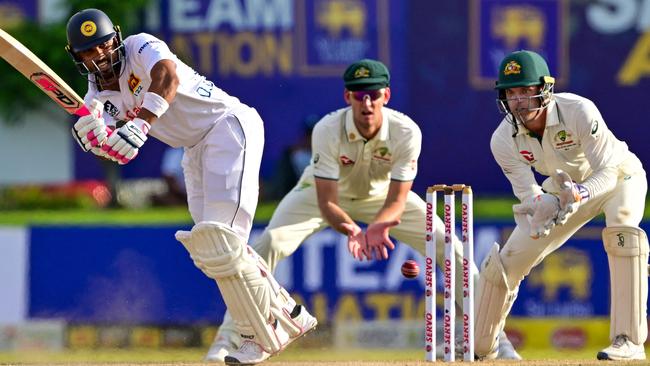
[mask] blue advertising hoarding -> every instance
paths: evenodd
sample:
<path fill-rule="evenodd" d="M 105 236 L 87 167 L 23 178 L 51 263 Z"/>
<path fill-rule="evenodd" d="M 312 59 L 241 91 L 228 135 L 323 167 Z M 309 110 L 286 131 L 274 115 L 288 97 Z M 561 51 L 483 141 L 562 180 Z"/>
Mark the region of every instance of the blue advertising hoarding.
<path fill-rule="evenodd" d="M 214 282 L 196 269 L 184 248 L 174 238 L 175 228 L 83 227 L 35 227 L 30 230 L 28 317 L 63 319 L 73 323 L 118 324 L 215 324 L 221 322 L 225 307 Z M 278 280 L 323 322 L 350 320 L 421 319 L 424 314 L 424 279 L 422 273 L 415 281 L 401 277 L 400 267 L 405 260 L 413 258 L 423 263 L 422 257 L 406 245 L 398 245 L 388 261 L 360 262 L 354 260 L 347 251 L 346 238 L 330 229 L 311 236 L 291 257 L 282 261 L 276 273 Z M 609 273 L 607 260 L 600 237 L 601 226 L 591 225 L 580 230 L 576 236 L 536 267 L 522 284 L 511 315 L 531 318 L 546 317 L 586 318 L 609 315 Z M 500 241 L 513 227 L 502 224 L 476 223 L 475 228 L 476 261 L 481 262 L 494 241 Z M 438 285 L 438 305 L 442 304 L 441 281 Z M 262 232 L 258 227 L 253 233 L 253 239 Z"/>

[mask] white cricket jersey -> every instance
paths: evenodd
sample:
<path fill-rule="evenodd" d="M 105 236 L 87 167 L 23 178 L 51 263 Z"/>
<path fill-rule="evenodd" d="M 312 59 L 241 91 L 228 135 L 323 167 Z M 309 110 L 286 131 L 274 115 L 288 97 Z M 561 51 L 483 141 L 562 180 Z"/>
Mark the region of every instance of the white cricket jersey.
<path fill-rule="evenodd" d="M 592 198 L 610 191 L 615 187 L 618 176 L 626 174 L 632 174 L 643 170 L 641 163 L 635 155 L 628 150 L 627 144 L 617 139 L 608 128 L 594 103 L 586 98 L 570 93 L 559 93 L 554 96 L 547 109 L 546 118 L 546 125 L 541 142 L 519 122 L 516 134 L 512 125 L 504 118 L 493 134 L 491 140 L 491 150 L 497 162 L 510 182 L 516 196 L 522 201 L 531 196 L 542 193 L 542 189 L 536 181 L 531 167 L 541 174 L 549 177 L 557 168 L 567 172 L 575 182 L 583 184 L 589 192 Z"/>
<path fill-rule="evenodd" d="M 175 98 L 166 112 L 152 124 L 149 134 L 165 143 L 174 147 L 188 147 L 196 145 L 208 132 L 219 119 L 233 111 L 246 107 L 237 98 L 230 96 L 177 58 L 164 42 L 145 32 L 127 37 L 124 41 L 126 57 L 119 80 L 120 91 L 105 90 L 98 92 L 96 84 L 89 81 L 89 89 L 84 99 L 87 106 L 94 97 L 104 103 L 104 117 L 108 125 L 114 125 L 117 121 L 134 119 L 141 107 L 144 96 L 151 83 L 150 71 L 159 60 L 168 59 L 176 63 L 176 71 L 180 83 Z"/>
<path fill-rule="evenodd" d="M 351 108 L 347 107 L 328 114 L 315 125 L 312 135 L 312 160 L 301 176 L 299 185 L 314 184 L 314 177 L 338 181 L 338 197 L 359 199 L 386 194 L 391 180 L 404 181 L 414 181 L 417 171 L 417 160 L 420 153 L 422 136 L 419 126 L 407 116 L 389 108 L 383 107 L 383 121 L 380 130 L 372 140 L 365 140 L 358 131 L 353 121 L 353 113 Z"/>

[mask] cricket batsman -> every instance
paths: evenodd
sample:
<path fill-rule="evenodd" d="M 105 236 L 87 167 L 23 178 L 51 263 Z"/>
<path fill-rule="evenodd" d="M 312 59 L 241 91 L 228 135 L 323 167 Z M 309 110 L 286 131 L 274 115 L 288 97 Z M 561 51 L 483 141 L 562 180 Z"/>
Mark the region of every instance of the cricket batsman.
<path fill-rule="evenodd" d="M 97 9 L 86 9 L 73 15 L 67 23 L 67 50 L 81 74 L 88 78 L 88 91 L 84 99 L 92 114 L 80 118 L 73 127 L 72 134 L 84 150 L 120 164 L 126 164 L 136 157 L 150 135 L 173 147 L 184 147 L 183 167 L 188 195 L 189 210 L 195 224 L 190 231 L 178 231 L 175 236 L 185 247 L 194 263 L 204 274 L 215 281 L 231 314 L 239 344 L 224 360 L 229 365 L 252 365 L 264 361 L 316 326 L 317 321 L 278 284 L 262 258 L 247 245 L 257 203 L 259 172 L 264 142 L 263 122 L 257 111 L 231 96 L 178 59 L 163 41 L 149 34 L 141 33 L 122 39 L 119 27 L 114 25 L 105 13 Z"/>
<path fill-rule="evenodd" d="M 554 79 L 550 74 L 546 61 L 538 53 L 522 50 L 507 55 L 500 63 L 496 85 L 499 110 L 506 115 L 491 137 L 491 149 L 495 159 L 510 182 L 514 193 L 521 203 L 513 206 L 517 226 L 502 248 L 496 243 L 482 265 L 475 306 L 475 348 L 478 357 L 490 359 L 496 355 L 497 337 L 515 300 L 519 285 L 526 275 L 549 254 L 561 246 L 579 229 L 597 215 L 604 213 L 607 225 L 602 232 L 603 247 L 608 257 L 611 286 L 611 302 L 610 345 L 598 352 L 597 358 L 603 360 L 632 360 L 645 359 L 644 343 L 647 337 L 646 307 L 648 284 L 648 242 L 646 233 L 638 227 L 643 215 L 647 188 L 646 174 L 639 159 L 610 131 L 596 106 L 589 99 L 570 93 L 554 93 Z M 532 169 L 547 177 L 541 185 L 537 183 Z"/>

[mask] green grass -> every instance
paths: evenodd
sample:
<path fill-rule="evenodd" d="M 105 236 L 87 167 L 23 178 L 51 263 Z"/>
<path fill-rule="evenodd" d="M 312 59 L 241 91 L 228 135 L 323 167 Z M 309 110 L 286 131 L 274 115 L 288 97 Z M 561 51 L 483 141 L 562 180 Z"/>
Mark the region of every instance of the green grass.
<path fill-rule="evenodd" d="M 99 209 L 87 210 L 73 209 L 51 210 L 10 210 L 0 211 L 0 225 L 18 226 L 25 225 L 95 225 L 100 224 L 123 225 L 176 225 L 191 224 L 191 218 L 186 207 L 170 207 L 168 208 L 127 209 Z M 474 206 L 475 217 L 500 220 L 512 220 L 511 207 L 515 200 L 495 198 L 475 201 Z M 258 205 L 254 222 L 262 224 L 269 221 L 277 205 L 277 202 L 263 202 Z"/>
<path fill-rule="evenodd" d="M 190 225 L 192 220 L 186 207 L 170 207 L 168 208 L 127 209 L 90 209 L 86 210 L 74 209 L 50 210 L 10 210 L 0 211 L 0 225 L 7 226 L 42 225 L 96 225 L 100 224 L 119 225 Z M 480 220 L 502 221 L 513 222 L 512 207 L 517 201 L 513 198 L 503 198 L 496 197 L 476 199 L 474 203 L 474 218 Z M 277 205 L 277 202 L 263 202 L 258 205 L 255 218 L 255 223 L 264 224 L 269 221 Z M 644 219 L 650 219 L 650 209 L 645 212 Z M 438 214 L 442 215 L 442 206 L 439 201 Z M 460 213 L 458 198 L 456 212 Z"/>
<path fill-rule="evenodd" d="M 10 352 L 0 352 L 0 364 L 78 364 L 82 363 L 92 365 L 113 363 L 144 364 L 199 364 L 206 350 L 198 348 L 186 348 L 184 349 L 109 349 L 67 350 L 60 352 L 30 351 Z M 412 364 L 427 365 L 423 361 L 424 355 L 422 349 L 351 349 L 347 350 L 327 348 L 294 348 L 283 351 L 280 355 L 270 359 L 268 363 L 312 364 L 316 362 L 321 365 L 331 363 L 344 364 L 359 363 L 380 365 L 385 364 Z M 527 360 L 522 364 L 535 365 L 600 365 L 595 359 L 596 350 L 589 349 L 580 351 L 560 352 L 553 350 L 525 350 L 520 353 Z M 521 364 L 513 361 L 502 361 L 500 362 L 482 362 L 481 365 L 499 364 L 504 365 Z M 627 364 L 645 364 L 642 362 L 636 362 Z"/>

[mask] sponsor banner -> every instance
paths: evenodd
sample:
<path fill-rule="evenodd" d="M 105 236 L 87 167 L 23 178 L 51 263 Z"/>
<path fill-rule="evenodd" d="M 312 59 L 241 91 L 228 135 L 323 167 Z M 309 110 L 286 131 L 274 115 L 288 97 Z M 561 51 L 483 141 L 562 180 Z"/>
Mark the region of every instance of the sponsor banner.
<path fill-rule="evenodd" d="M 29 267 L 28 260 L 28 242 L 29 238 L 27 229 L 19 227 L 0 227 L 0 320 L 0 324 L 17 324 L 24 321 L 27 313 L 27 301 L 28 271 Z"/>
<path fill-rule="evenodd" d="M 169 325 L 186 324 L 219 324 L 225 308 L 215 283 L 195 268 L 185 249 L 174 239 L 175 227 L 36 227 L 31 229 L 29 288 L 29 318 L 61 318 L 74 323 L 147 324 Z M 345 237 L 331 230 L 325 230 L 310 237 L 293 255 L 282 261 L 277 272 L 278 280 L 324 323 L 341 321 L 422 319 L 424 312 L 424 278 L 422 273 L 414 280 L 407 280 L 401 275 L 400 266 L 406 259 L 415 259 L 423 268 L 423 258 L 408 246 L 399 244 L 387 261 L 357 262 L 347 252 Z M 609 278 L 607 261 L 600 238 L 600 226 L 588 226 L 534 269 L 520 287 L 518 298 L 512 309 L 513 316 L 583 318 L 608 315 Z M 493 242 L 500 242 L 513 228 L 500 224 L 475 223 L 476 260 L 480 262 Z M 442 275 L 437 275 L 438 311 L 442 304 Z M 150 340 L 154 344 L 160 341 L 157 335 L 143 330 L 141 338 Z M 261 228 L 255 228 L 251 242 L 261 233 Z"/>
<path fill-rule="evenodd" d="M 10 325 L 0 325 L 0 350 L 11 350 L 60 351 L 64 348 L 65 340 L 64 336 L 66 327 L 65 322 L 58 320 L 34 320 L 23 323 Z"/>
<path fill-rule="evenodd" d="M 610 344 L 609 334 L 610 318 L 598 317 L 586 319 L 560 318 L 535 318 L 509 317 L 506 322 L 505 330 L 514 346 L 519 350 L 534 349 L 546 349 L 569 350 L 592 349 L 605 346 Z"/>
<path fill-rule="evenodd" d="M 502 59 L 511 52 L 522 49 L 526 49 L 535 51 L 544 57 L 558 84 L 562 86 L 566 82 L 568 70 L 568 23 L 567 19 L 569 11 L 567 0 L 476 0 L 470 2 L 470 14 L 472 20 L 469 24 L 469 53 L 471 69 L 471 79 L 473 86 L 479 88 L 490 89 L 494 87 L 494 82 L 498 76 L 498 68 Z"/>

